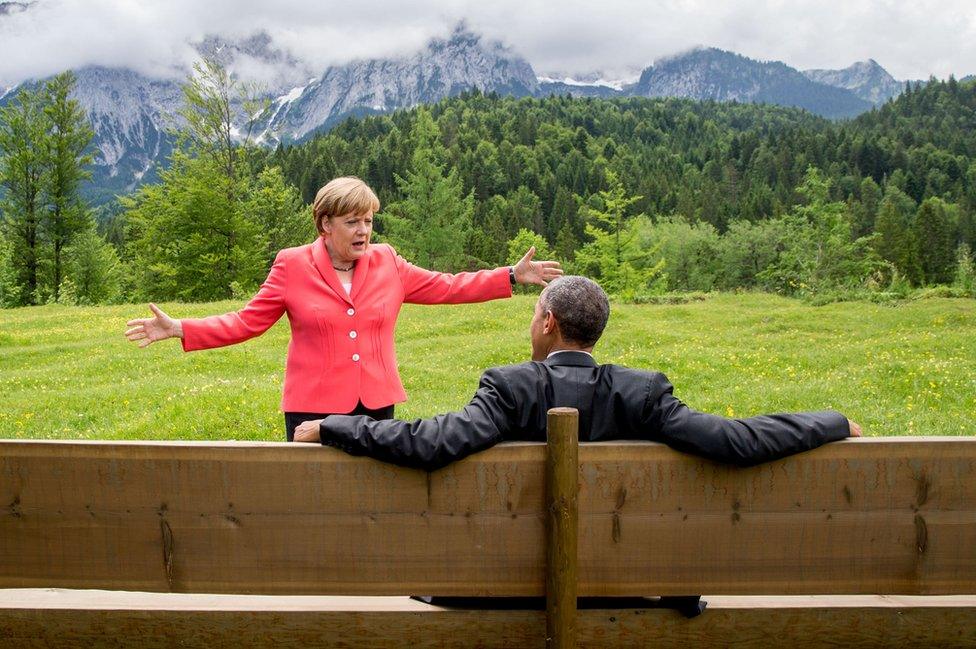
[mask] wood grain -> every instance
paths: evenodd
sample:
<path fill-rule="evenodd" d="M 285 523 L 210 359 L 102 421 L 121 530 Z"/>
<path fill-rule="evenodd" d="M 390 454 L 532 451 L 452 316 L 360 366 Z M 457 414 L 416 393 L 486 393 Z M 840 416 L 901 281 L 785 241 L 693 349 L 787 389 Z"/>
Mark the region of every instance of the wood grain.
<path fill-rule="evenodd" d="M 544 445 L 505 444 L 431 474 L 399 468 L 321 447 L 268 443 L 31 442 L 0 440 L 0 587 L 70 587 L 182 592 L 379 595 L 543 595 L 545 586 Z M 976 585 L 976 438 L 888 438 L 850 440 L 752 469 L 731 468 L 681 454 L 653 443 L 588 444 L 579 448 L 579 595 L 722 594 L 972 594 Z"/>
<path fill-rule="evenodd" d="M 546 647 L 554 649 L 571 649 L 577 647 L 577 637 L 578 525 L 578 411 L 573 408 L 553 408 L 547 412 L 547 450 L 545 466 L 546 490 Z"/>

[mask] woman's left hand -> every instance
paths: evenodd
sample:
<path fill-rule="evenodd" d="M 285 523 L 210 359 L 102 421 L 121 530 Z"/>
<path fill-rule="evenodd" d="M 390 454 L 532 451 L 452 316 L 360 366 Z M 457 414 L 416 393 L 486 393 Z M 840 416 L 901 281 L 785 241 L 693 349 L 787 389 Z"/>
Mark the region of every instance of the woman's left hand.
<path fill-rule="evenodd" d="M 536 284 L 544 287 L 550 282 L 563 274 L 560 263 L 556 261 L 533 261 L 536 249 L 533 245 L 514 267 L 515 281 L 520 284 Z"/>
<path fill-rule="evenodd" d="M 317 443 L 321 441 L 320 436 L 320 426 L 322 419 L 308 421 L 301 423 L 295 428 L 294 437 L 294 442 L 308 442 Z"/>

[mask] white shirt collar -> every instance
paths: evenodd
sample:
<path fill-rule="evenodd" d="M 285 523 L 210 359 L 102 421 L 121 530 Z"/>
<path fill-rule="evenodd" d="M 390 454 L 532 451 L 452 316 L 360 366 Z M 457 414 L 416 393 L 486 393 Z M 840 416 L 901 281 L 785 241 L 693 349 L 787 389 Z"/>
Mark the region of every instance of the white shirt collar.
<path fill-rule="evenodd" d="M 548 354 L 547 359 L 557 354 L 570 352 L 573 353 L 582 353 L 587 355 L 593 358 L 592 353 L 583 350 L 567 349 L 561 350 L 556 350 Z"/>

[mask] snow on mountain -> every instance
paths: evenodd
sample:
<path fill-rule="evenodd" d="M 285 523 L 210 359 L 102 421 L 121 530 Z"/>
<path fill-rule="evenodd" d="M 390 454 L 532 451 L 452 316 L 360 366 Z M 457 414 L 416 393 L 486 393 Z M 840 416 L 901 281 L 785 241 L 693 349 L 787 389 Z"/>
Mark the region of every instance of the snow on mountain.
<path fill-rule="evenodd" d="M 433 39 L 423 50 L 402 59 L 377 59 L 353 62 L 345 65 L 329 67 L 320 78 L 305 86 L 298 98 L 279 102 L 265 128 L 267 141 L 299 140 L 316 131 L 329 127 L 349 115 L 383 112 L 434 102 L 470 89 L 520 96 L 534 95 L 540 86 L 530 64 L 498 42 L 487 42 L 461 25 L 457 28 L 449 39 Z"/>
<path fill-rule="evenodd" d="M 251 118 L 257 143 L 272 146 L 280 142 L 294 142 L 330 128 L 348 116 L 381 113 L 433 102 L 471 89 L 515 96 L 573 95 L 595 97 L 642 96 L 761 102 L 800 107 L 828 117 L 852 117 L 897 92 L 903 87 L 873 61 L 860 62 L 844 70 L 809 70 L 802 73 L 780 62 L 761 62 L 718 49 L 698 49 L 661 60 L 637 74 L 629 70 L 581 72 L 552 71 L 538 76 L 528 62 L 501 43 L 484 39 L 461 23 L 448 38 L 431 40 L 422 50 L 399 58 L 361 60 L 328 67 L 320 76 L 276 45 L 264 31 L 234 42 L 210 35 L 194 45 L 200 53 L 217 59 L 237 78 L 257 82 L 267 106 L 259 115 L 245 115 L 238 102 L 238 130 Z M 168 132 L 183 100 L 179 81 L 151 78 L 127 69 L 89 66 L 76 71 L 78 79 L 74 94 L 92 121 L 97 155 L 90 199 L 100 203 L 152 179 L 171 151 L 172 141 Z M 0 88 L 0 103 L 10 100 L 11 89 Z M 0 3 L 2 7 L 27 3 Z"/>

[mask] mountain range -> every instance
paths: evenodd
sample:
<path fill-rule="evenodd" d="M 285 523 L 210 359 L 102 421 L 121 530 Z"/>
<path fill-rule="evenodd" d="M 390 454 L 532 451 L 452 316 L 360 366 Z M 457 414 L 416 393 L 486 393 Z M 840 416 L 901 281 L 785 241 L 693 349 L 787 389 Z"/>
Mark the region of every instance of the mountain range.
<path fill-rule="evenodd" d="M 277 47 L 262 32 L 234 44 L 212 36 L 195 45 L 201 54 L 216 58 L 231 71 L 244 70 L 261 78 L 268 106 L 255 123 L 256 142 L 267 145 L 300 141 L 329 128 L 350 116 L 383 113 L 433 102 L 469 90 L 518 96 L 571 95 L 597 97 L 637 96 L 650 97 L 680 97 L 704 100 L 769 103 L 797 107 L 828 118 L 848 118 L 872 109 L 900 93 L 905 88 L 872 59 L 841 70 L 798 70 L 780 62 L 759 61 L 715 48 L 699 48 L 658 61 L 644 69 L 636 80 L 606 80 L 600 75 L 537 74 L 530 63 L 502 43 L 486 40 L 461 24 L 447 38 L 431 40 L 422 50 L 401 58 L 359 60 L 329 67 L 318 75 Z M 174 120 L 182 98 L 180 82 L 170 79 L 154 79 L 128 69 L 91 66 L 76 70 L 77 82 L 74 94 L 92 120 L 98 152 L 87 198 L 97 204 L 151 180 L 172 149 L 172 138 L 166 130 L 178 125 Z M 15 89 L 0 90 L 0 106 L 14 96 Z"/>

